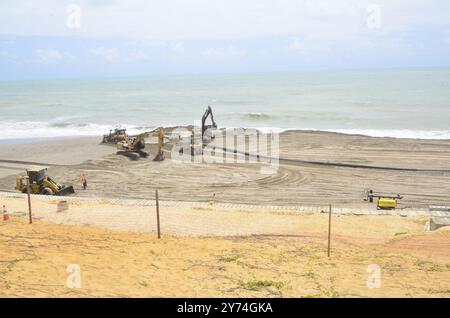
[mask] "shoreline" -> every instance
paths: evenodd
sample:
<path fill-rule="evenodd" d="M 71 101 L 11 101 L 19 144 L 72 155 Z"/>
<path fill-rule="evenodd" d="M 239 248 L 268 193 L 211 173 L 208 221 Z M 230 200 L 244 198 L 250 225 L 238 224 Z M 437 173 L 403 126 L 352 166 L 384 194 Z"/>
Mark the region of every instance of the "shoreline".
<path fill-rule="evenodd" d="M 319 134 L 335 136 L 365 137 L 370 138 L 375 138 L 399 140 L 418 141 L 450 141 L 450 136 L 444 136 L 432 135 L 439 133 L 445 134 L 450 132 L 426 131 L 415 131 L 424 133 L 423 137 L 399 136 L 402 132 L 407 132 L 414 133 L 414 131 L 408 130 L 374 130 L 370 129 L 366 130 L 354 129 L 341 129 L 331 130 L 315 129 L 266 127 L 219 127 L 219 129 L 254 129 L 264 133 L 272 132 L 282 134 L 292 133 Z M 18 145 L 39 143 L 56 142 L 65 140 L 98 139 L 100 144 L 103 135 L 100 134 L 96 135 L 66 135 L 50 137 L 36 137 L 10 138 L 0 139 L 0 147 L 6 145 Z M 162 126 L 169 131 L 176 128 L 189 128 L 193 126 L 189 125 L 176 125 L 178 126 L 171 125 L 169 126 Z M 129 129 L 132 131 L 132 135 L 151 130 L 143 130 Z M 390 135 L 381 133 L 383 131 L 399 132 L 396 137 L 395 134 Z M 372 131 L 372 134 L 364 133 L 364 131 Z M 2 156 L 1 147 L 0 149 L 0 159 Z M 427 134 L 431 137 L 423 138 Z"/>

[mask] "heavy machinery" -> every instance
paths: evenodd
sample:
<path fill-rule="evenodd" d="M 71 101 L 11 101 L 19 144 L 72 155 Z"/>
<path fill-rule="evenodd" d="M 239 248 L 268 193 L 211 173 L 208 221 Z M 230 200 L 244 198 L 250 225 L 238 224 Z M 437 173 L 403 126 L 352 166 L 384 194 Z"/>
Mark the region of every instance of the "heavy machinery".
<path fill-rule="evenodd" d="M 215 121 L 214 120 L 212 109 L 210 106 L 208 106 L 202 118 L 202 139 L 207 138 L 213 138 L 213 135 L 209 135 L 205 136 L 206 133 L 207 135 L 208 129 L 214 128 L 212 129 L 217 129 L 217 125 Z M 206 121 L 209 116 L 211 117 L 211 124 L 209 125 L 206 124 Z"/>
<path fill-rule="evenodd" d="M 376 197 L 377 201 L 377 209 L 381 209 L 388 210 L 396 209 L 398 204 L 398 200 L 403 199 L 403 198 L 399 193 L 395 196 L 393 195 L 375 194 L 372 189 L 367 192 L 367 196 L 366 201 L 372 203 Z"/>
<path fill-rule="evenodd" d="M 203 153 L 203 149 L 209 141 L 214 140 L 214 134 L 213 130 L 218 128 L 214 118 L 211 106 L 208 106 L 202 118 L 201 136 L 196 134 L 196 131 L 193 130 L 191 136 L 191 156 L 200 155 Z M 211 119 L 211 124 L 207 125 L 206 122 L 209 116 Z"/>
<path fill-rule="evenodd" d="M 163 151 L 164 141 L 164 130 L 163 128 L 159 128 L 157 133 L 156 134 L 156 135 L 158 139 L 158 144 L 157 153 L 153 160 L 154 161 L 161 161 L 165 160 L 165 156 Z M 155 133 L 154 134 L 155 136 Z"/>
<path fill-rule="evenodd" d="M 131 136 L 124 140 L 117 143 L 116 146 L 118 150 L 117 153 L 119 155 L 123 155 L 133 160 L 137 160 L 140 158 L 147 158 L 149 155 L 149 153 L 145 151 L 146 144 L 145 139 L 149 137 L 158 137 L 158 145 L 157 154 L 153 160 L 154 161 L 162 161 L 165 159 L 163 151 L 164 141 L 164 131 L 162 127 L 156 130 L 158 131 L 148 132 L 142 133 L 136 136 Z"/>
<path fill-rule="evenodd" d="M 145 140 L 149 135 L 149 133 L 143 133 L 137 136 L 129 137 L 126 139 L 117 143 L 116 146 L 118 150 L 117 153 L 119 155 L 123 155 L 133 160 L 137 160 L 141 157 L 143 158 L 147 158 L 149 154 L 145 150 Z"/>
<path fill-rule="evenodd" d="M 109 134 L 108 135 L 104 135 L 103 138 L 102 142 L 105 143 L 115 143 L 126 140 L 129 137 L 127 133 L 126 134 L 126 129 L 117 129 L 113 130 L 110 130 Z"/>
<path fill-rule="evenodd" d="M 214 117 L 211 106 L 208 106 L 205 112 L 202 117 L 201 134 L 198 128 L 194 127 L 191 132 L 190 141 L 190 148 L 191 156 L 195 156 L 203 154 L 203 149 L 209 142 L 213 140 L 215 135 L 213 130 L 217 129 L 218 127 L 215 121 L 214 122 Z M 211 119 L 211 124 L 205 124 L 209 116 Z M 184 149 L 181 148 L 179 151 L 180 154 L 183 154 Z"/>
<path fill-rule="evenodd" d="M 15 189 L 23 193 L 27 193 L 27 178 L 29 178 L 30 189 L 30 193 L 33 194 L 52 195 L 63 196 L 75 193 L 73 186 L 67 186 L 59 184 L 46 174 L 46 169 L 31 169 L 27 171 L 27 176 L 18 176 L 16 179 L 16 184 Z"/>

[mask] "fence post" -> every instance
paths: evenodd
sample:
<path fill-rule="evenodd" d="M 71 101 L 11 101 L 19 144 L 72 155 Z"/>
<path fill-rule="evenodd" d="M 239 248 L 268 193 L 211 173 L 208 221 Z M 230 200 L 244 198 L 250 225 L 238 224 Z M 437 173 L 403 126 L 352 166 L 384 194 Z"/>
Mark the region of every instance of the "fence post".
<path fill-rule="evenodd" d="M 155 191 L 156 199 L 156 208 L 157 224 L 157 231 L 158 239 L 160 239 L 160 224 L 159 207 L 159 201 L 158 190 Z"/>
<path fill-rule="evenodd" d="M 26 179 L 27 193 L 28 204 L 29 212 L 29 224 L 32 224 L 32 215 L 31 198 L 31 191 L 30 187 L 29 178 L 27 175 Z"/>
<path fill-rule="evenodd" d="M 328 233 L 328 246 L 327 253 L 328 257 L 330 257 L 330 253 L 331 237 L 331 216 L 332 210 L 332 206 L 330 203 L 329 208 L 329 216 Z"/>

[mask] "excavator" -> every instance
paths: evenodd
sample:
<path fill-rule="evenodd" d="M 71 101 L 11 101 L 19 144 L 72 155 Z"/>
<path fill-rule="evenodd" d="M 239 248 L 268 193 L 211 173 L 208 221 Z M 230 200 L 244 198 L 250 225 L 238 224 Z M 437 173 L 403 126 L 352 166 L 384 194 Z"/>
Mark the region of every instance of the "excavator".
<path fill-rule="evenodd" d="M 165 160 L 165 156 L 163 151 L 164 141 L 164 130 L 163 128 L 159 128 L 157 133 L 154 133 L 158 139 L 158 148 L 157 153 L 153 160 L 154 161 L 163 161 Z"/>
<path fill-rule="evenodd" d="M 214 118 L 211 106 L 208 106 L 203 116 L 202 117 L 202 139 L 204 139 L 205 138 L 205 135 L 208 130 L 209 129 L 214 128 L 212 129 L 217 129 L 217 125 L 215 121 L 214 122 Z M 211 117 L 211 124 L 209 125 L 206 124 L 206 121 L 209 116 Z M 212 137 L 212 136 L 206 136 L 207 137 L 213 138 Z"/>
<path fill-rule="evenodd" d="M 218 126 L 214 120 L 214 117 L 211 106 L 208 106 L 203 116 L 202 115 L 201 137 L 196 135 L 194 131 L 191 132 L 191 142 L 190 140 L 191 156 L 199 155 L 203 153 L 203 148 L 208 141 L 214 140 L 214 133 L 210 130 L 217 129 Z M 206 124 L 208 117 L 211 117 L 211 124 Z M 180 154 L 183 153 L 183 150 L 180 150 Z"/>
<path fill-rule="evenodd" d="M 33 194 L 51 195 L 62 196 L 75 193 L 73 186 L 67 186 L 59 184 L 46 174 L 46 169 L 31 169 L 27 171 L 27 176 L 18 176 L 16 179 L 16 184 L 15 189 L 23 193 L 27 193 L 27 178 L 29 178 L 30 189 L 30 193 Z"/>
<path fill-rule="evenodd" d="M 158 148 L 157 153 L 153 161 L 163 161 L 165 158 L 163 151 L 164 141 L 164 128 L 160 128 L 152 132 L 148 132 L 142 133 L 136 136 L 128 137 L 126 140 L 118 142 L 116 146 L 118 150 L 116 154 L 125 156 L 133 160 L 137 160 L 140 158 L 147 158 L 149 155 L 149 153 L 145 151 L 145 145 L 146 147 L 145 139 L 149 137 L 158 137 Z"/>

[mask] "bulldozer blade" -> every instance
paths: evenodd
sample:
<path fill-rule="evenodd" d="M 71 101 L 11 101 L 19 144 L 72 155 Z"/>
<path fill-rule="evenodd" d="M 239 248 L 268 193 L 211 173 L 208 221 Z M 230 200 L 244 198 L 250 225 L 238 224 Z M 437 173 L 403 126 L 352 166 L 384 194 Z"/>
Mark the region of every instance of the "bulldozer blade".
<path fill-rule="evenodd" d="M 61 196 L 65 196 L 70 194 L 74 194 L 75 192 L 73 186 L 66 186 L 62 188 L 56 195 Z"/>

